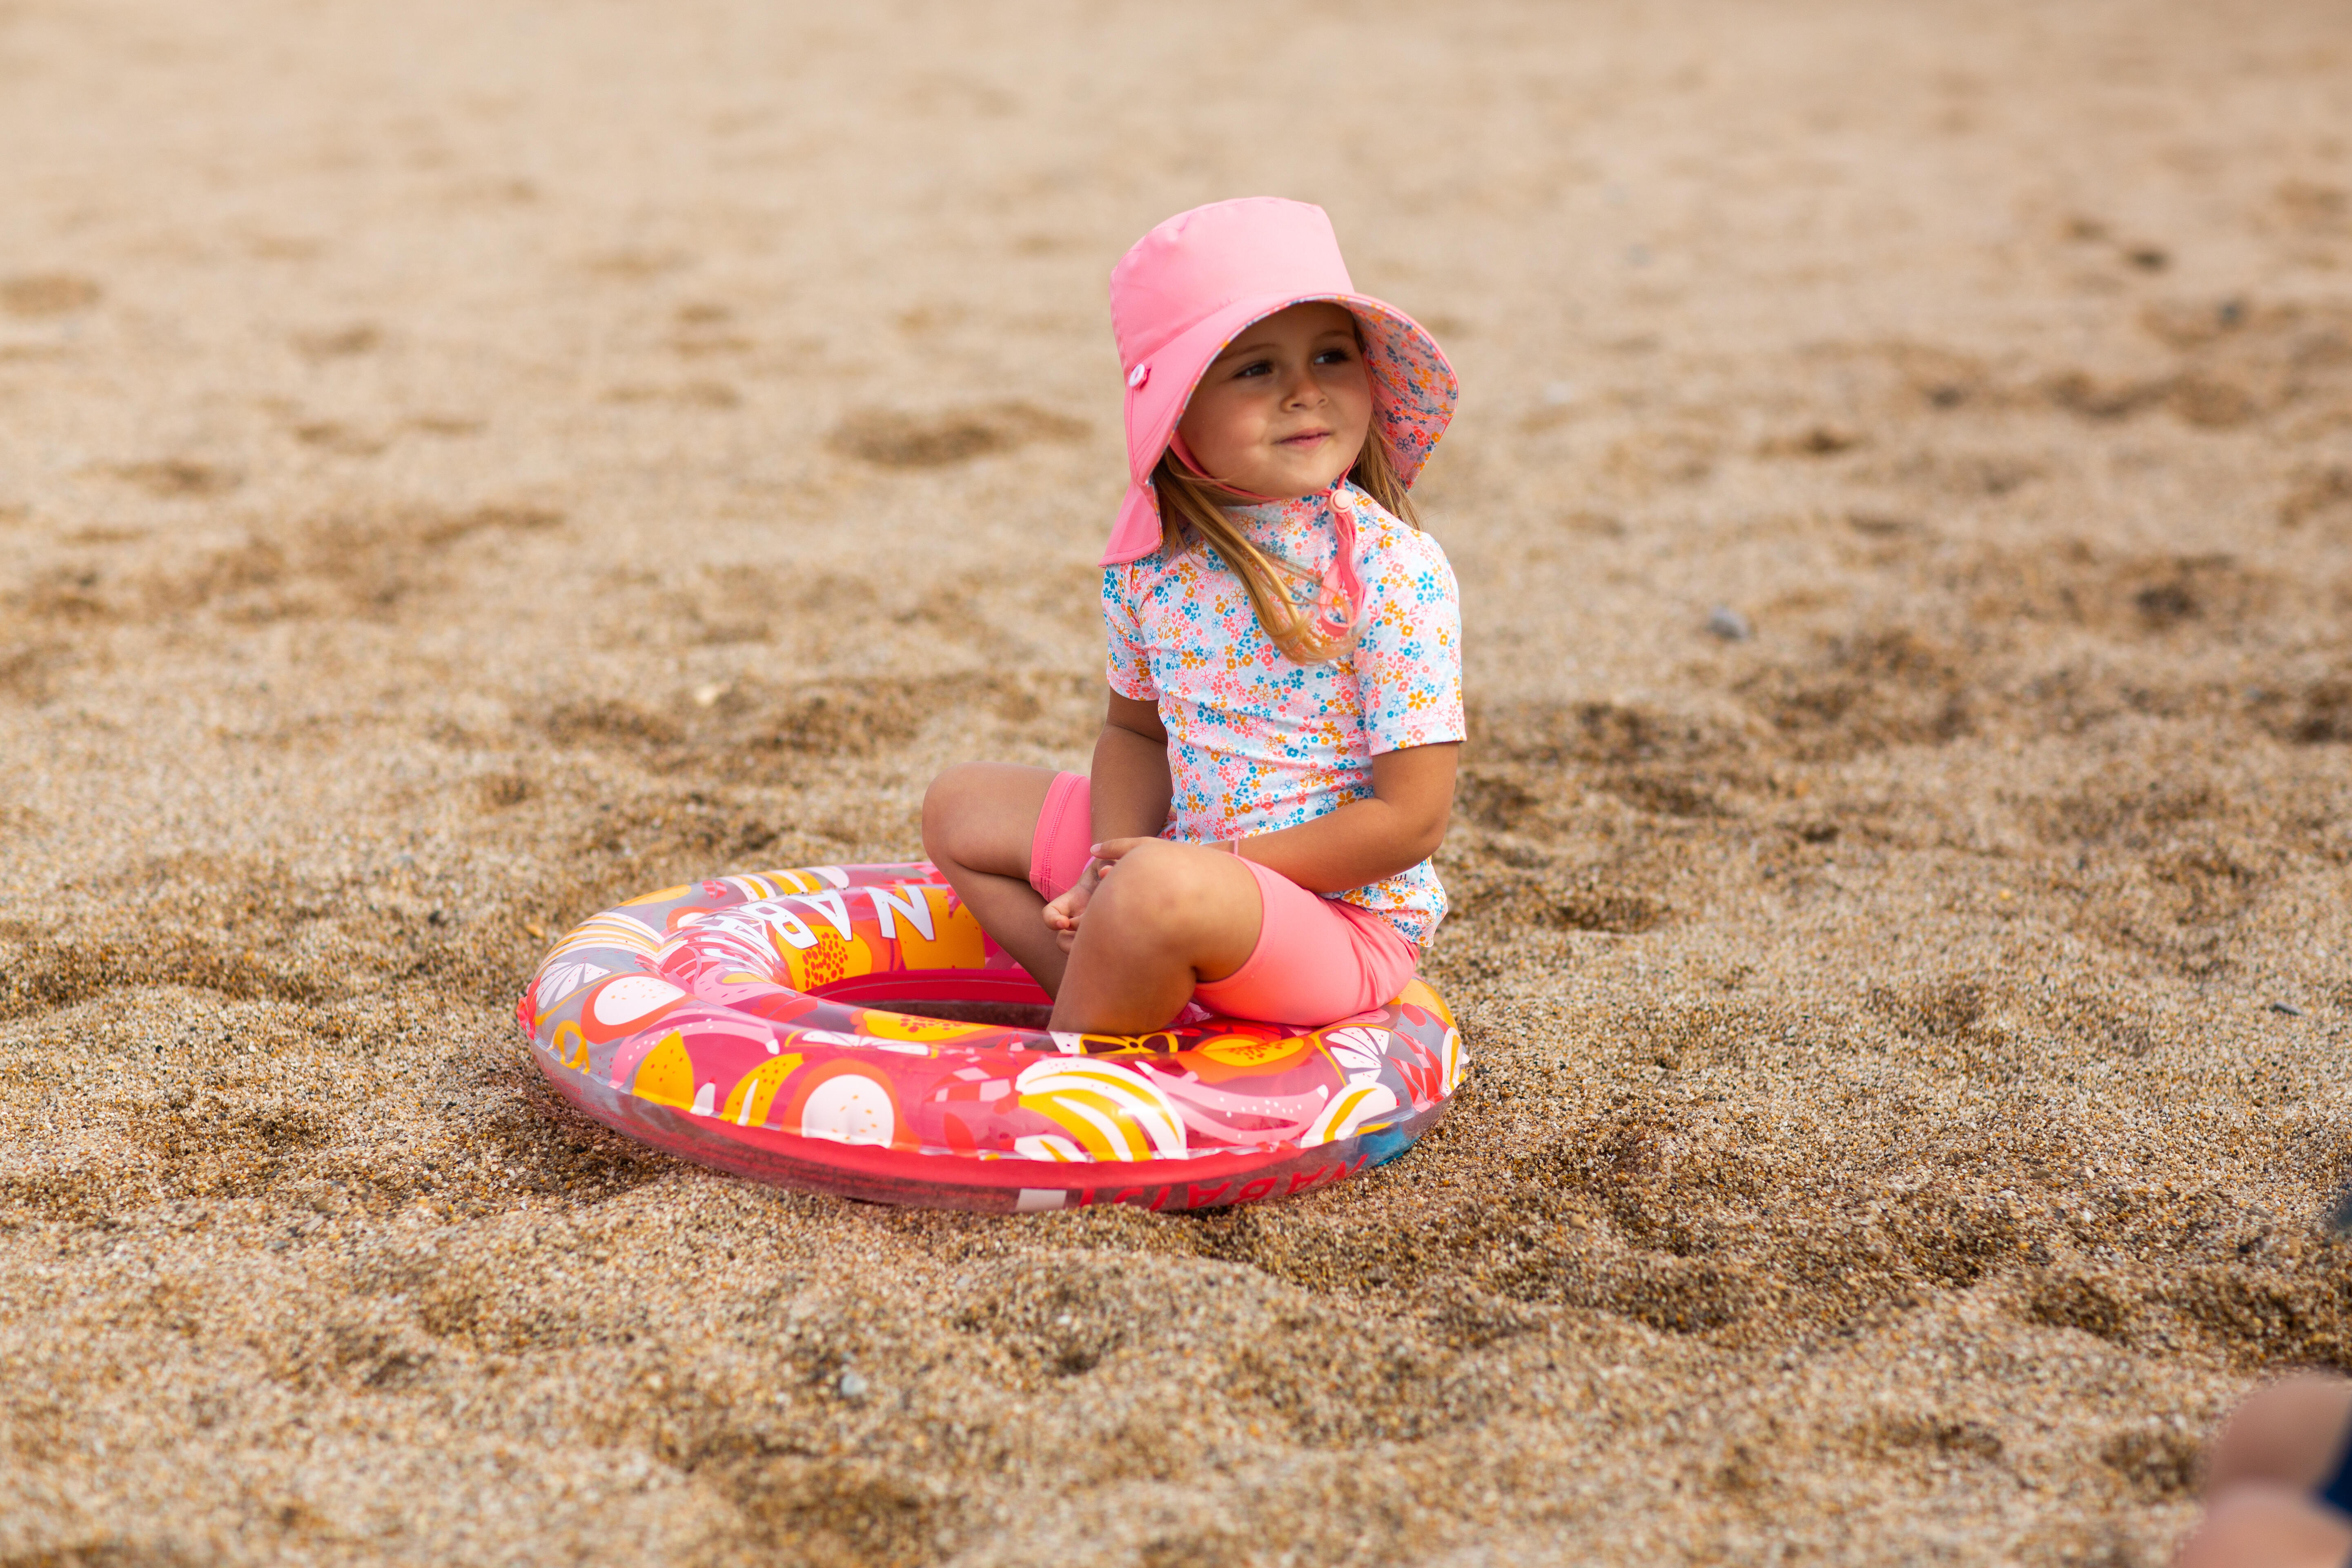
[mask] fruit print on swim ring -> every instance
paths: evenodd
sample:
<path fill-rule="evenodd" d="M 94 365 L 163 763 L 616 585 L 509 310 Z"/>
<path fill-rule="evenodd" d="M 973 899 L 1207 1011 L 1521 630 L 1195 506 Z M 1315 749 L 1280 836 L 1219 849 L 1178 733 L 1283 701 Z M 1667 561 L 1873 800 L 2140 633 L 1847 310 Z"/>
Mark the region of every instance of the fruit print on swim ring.
<path fill-rule="evenodd" d="M 721 878 L 651 893 L 587 920 L 554 945 L 521 997 L 518 1017 L 542 1073 L 585 1114 L 651 1145 L 762 1182 L 878 1202 L 1013 1213 L 1113 1202 L 1171 1209 L 1223 1206 L 1308 1191 L 1402 1154 L 1437 1121 L 1462 1075 L 1461 1039 L 1442 1000 L 1418 979 L 1388 1005 L 1312 1031 L 1223 1018 L 1139 1037 L 1077 1036 L 894 1011 L 885 1005 L 1045 1005 L 1045 994 L 982 930 L 929 864 L 813 868 Z"/>

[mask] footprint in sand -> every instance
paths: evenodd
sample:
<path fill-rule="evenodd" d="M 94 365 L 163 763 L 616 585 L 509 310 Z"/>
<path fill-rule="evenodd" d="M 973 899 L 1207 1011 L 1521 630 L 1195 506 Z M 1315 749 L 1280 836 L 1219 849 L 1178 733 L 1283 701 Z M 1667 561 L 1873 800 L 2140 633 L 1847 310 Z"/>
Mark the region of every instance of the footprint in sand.
<path fill-rule="evenodd" d="M 294 332 L 292 340 L 297 350 L 308 358 L 320 360 L 355 356 L 372 352 L 382 346 L 383 336 L 382 329 L 372 323 L 359 322 L 335 328 Z"/>
<path fill-rule="evenodd" d="M 242 475 L 228 468 L 184 458 L 178 458 L 119 465 L 110 473 L 162 499 L 200 499 L 226 493 L 242 483 Z"/>
<path fill-rule="evenodd" d="M 740 406 L 743 400 L 740 392 L 729 384 L 712 381 L 694 381 L 673 386 L 626 384 L 613 387 L 604 395 L 604 402 L 617 404 L 672 403 L 686 406 L 711 409 L 730 409 Z"/>
<path fill-rule="evenodd" d="M 1088 428 L 1083 422 L 1018 402 L 1002 402 L 924 415 L 883 409 L 858 411 L 845 417 L 827 437 L 827 445 L 846 456 L 883 468 L 906 468 L 943 466 L 1044 440 L 1070 441 L 1082 437 Z"/>
<path fill-rule="evenodd" d="M 100 285 L 88 279 L 68 273 L 17 275 L 0 280 L 0 308 L 11 315 L 30 318 L 68 314 L 94 306 L 103 295 Z"/>
<path fill-rule="evenodd" d="M 295 438 L 304 445 L 340 456 L 371 457 L 380 454 L 389 444 L 389 438 L 373 435 L 333 421 L 312 421 L 296 425 L 292 429 Z"/>

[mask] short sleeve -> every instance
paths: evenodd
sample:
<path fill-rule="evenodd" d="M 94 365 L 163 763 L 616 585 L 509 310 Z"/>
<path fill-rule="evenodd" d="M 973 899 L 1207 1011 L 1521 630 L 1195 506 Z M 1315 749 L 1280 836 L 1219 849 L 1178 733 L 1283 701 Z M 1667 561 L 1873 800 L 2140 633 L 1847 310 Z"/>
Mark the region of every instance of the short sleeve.
<path fill-rule="evenodd" d="M 1364 729 L 1370 754 L 1463 740 L 1466 733 L 1461 682 L 1461 624 L 1457 584 L 1441 547 L 1430 536 L 1397 525 L 1384 530 L 1375 559 L 1363 562 L 1368 603 L 1366 619 L 1351 659 L 1359 684 Z"/>
<path fill-rule="evenodd" d="M 1157 702 L 1160 694 L 1151 672 L 1142 626 L 1128 595 L 1123 566 L 1105 568 L 1101 594 L 1101 609 L 1107 635 L 1107 680 L 1117 694 L 1139 701 Z"/>

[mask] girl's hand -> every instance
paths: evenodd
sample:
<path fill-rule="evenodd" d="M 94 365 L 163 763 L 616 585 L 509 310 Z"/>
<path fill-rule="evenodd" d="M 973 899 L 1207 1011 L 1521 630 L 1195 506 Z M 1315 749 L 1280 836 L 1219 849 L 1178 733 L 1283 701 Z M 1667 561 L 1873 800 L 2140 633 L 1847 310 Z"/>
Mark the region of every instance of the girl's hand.
<path fill-rule="evenodd" d="M 1158 841 L 1150 837 L 1134 837 L 1109 840 L 1091 847 L 1092 859 L 1077 882 L 1045 906 L 1044 916 L 1063 953 L 1071 952 L 1084 912 L 1101 880 L 1123 856 L 1138 846 Z"/>
<path fill-rule="evenodd" d="M 1092 847 L 1091 853 L 1094 858 L 1089 869 L 1098 882 L 1100 874 L 1105 874 L 1125 855 L 1139 846 L 1160 842 L 1156 837 L 1132 837 L 1110 839 Z"/>
<path fill-rule="evenodd" d="M 1084 911 L 1099 882 L 1101 862 L 1091 860 L 1076 883 L 1045 906 L 1044 915 L 1046 925 L 1055 934 L 1058 947 L 1066 954 L 1071 952 Z"/>

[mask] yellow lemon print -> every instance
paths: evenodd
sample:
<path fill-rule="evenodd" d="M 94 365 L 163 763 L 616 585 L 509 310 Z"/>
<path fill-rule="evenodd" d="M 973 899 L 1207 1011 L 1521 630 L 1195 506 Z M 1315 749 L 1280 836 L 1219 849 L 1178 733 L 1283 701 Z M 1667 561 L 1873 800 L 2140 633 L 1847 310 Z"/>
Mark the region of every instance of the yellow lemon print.
<path fill-rule="evenodd" d="M 918 1042 L 933 1042 L 948 1040 L 990 1032 L 989 1026 L 939 1019 L 873 1009 L 864 1015 L 859 1026 L 861 1032 L 877 1037 Z"/>
<path fill-rule="evenodd" d="M 696 1099 L 694 1065 L 680 1033 L 673 1029 L 640 1063 L 631 1090 L 638 1098 L 680 1109 L 690 1108 Z"/>
<path fill-rule="evenodd" d="M 725 1103 L 721 1113 L 727 1121 L 744 1127 L 764 1124 L 778 1092 L 786 1079 L 804 1059 L 800 1054 L 783 1054 L 772 1058 L 739 1080 Z"/>
<path fill-rule="evenodd" d="M 1274 1038 L 1237 1035 L 1212 1037 L 1194 1049 L 1217 1063 L 1238 1068 L 1272 1068 L 1304 1054 L 1313 1043 L 1310 1037 Z"/>
<path fill-rule="evenodd" d="M 1396 1000 L 1400 1003 L 1423 1008 L 1433 1014 L 1451 1027 L 1455 1020 L 1447 1006 L 1433 989 L 1417 977 L 1410 982 Z"/>
<path fill-rule="evenodd" d="M 550 1049 L 566 1068 L 581 1071 L 588 1071 L 589 1062 L 587 1044 L 578 1024 L 568 1020 L 558 1026 L 550 1042 Z"/>

